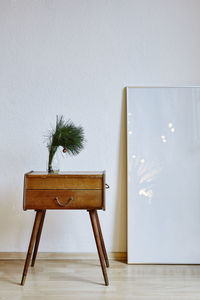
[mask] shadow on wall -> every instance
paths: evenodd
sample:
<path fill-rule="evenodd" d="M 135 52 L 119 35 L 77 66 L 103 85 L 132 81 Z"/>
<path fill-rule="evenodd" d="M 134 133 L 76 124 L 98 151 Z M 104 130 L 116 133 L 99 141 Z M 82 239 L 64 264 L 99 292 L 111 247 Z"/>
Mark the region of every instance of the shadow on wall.
<path fill-rule="evenodd" d="M 118 250 L 120 252 L 126 252 L 127 250 L 127 212 L 127 191 L 126 187 L 127 183 L 127 170 L 126 155 L 127 151 L 126 140 L 126 129 L 127 131 L 126 124 L 126 89 L 124 88 L 122 96 L 121 119 L 119 146 L 118 172 L 117 185 L 116 201 L 115 214 L 115 224 L 119 225 L 114 227 L 114 235 L 113 239 L 114 243 L 113 248 Z"/>

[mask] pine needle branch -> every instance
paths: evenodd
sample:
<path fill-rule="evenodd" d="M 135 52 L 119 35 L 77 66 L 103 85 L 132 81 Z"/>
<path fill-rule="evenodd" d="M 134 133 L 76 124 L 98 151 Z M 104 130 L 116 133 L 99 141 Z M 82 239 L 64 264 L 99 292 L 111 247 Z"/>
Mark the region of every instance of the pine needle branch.
<path fill-rule="evenodd" d="M 56 128 L 49 132 L 47 147 L 49 151 L 48 173 L 52 173 L 53 172 L 52 165 L 53 158 L 59 146 L 63 146 L 63 152 L 67 152 L 70 155 L 76 155 L 80 153 L 80 152 L 84 147 L 85 138 L 84 137 L 84 131 L 82 127 L 80 126 L 76 127 L 70 120 L 66 121 L 65 122 L 63 116 L 57 116 L 56 119 Z"/>

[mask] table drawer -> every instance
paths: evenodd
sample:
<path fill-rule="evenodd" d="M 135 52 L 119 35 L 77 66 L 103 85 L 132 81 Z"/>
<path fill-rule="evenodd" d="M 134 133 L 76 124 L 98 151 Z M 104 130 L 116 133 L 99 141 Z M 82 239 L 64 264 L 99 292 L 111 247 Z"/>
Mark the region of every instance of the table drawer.
<path fill-rule="evenodd" d="M 103 209 L 103 190 L 25 190 L 24 199 L 24 210 L 29 209 L 38 209 L 36 210 L 43 209 Z"/>
<path fill-rule="evenodd" d="M 59 175 L 34 176 L 30 174 L 25 177 L 25 188 L 28 189 L 103 189 L 103 176 L 93 176 L 75 175 L 67 176 L 63 175 L 59 176 Z"/>

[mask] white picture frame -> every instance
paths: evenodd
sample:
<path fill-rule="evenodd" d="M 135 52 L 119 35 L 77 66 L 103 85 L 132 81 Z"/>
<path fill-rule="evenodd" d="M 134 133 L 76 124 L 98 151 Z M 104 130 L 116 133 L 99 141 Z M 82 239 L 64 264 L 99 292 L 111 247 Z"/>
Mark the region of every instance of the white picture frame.
<path fill-rule="evenodd" d="M 127 101 L 127 200 L 128 263 L 196 264 L 200 264 L 200 86 L 188 87 L 126 87 Z"/>

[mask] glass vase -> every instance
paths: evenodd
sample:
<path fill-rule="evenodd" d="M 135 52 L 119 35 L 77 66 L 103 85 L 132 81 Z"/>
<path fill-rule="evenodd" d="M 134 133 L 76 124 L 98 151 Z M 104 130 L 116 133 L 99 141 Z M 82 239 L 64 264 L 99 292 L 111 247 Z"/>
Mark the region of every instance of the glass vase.
<path fill-rule="evenodd" d="M 57 150 L 53 157 L 51 164 L 50 165 L 48 160 L 47 165 L 47 172 L 50 174 L 55 174 L 59 173 L 60 169 L 60 160 L 59 153 Z"/>

